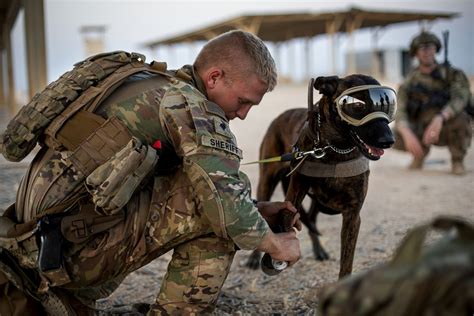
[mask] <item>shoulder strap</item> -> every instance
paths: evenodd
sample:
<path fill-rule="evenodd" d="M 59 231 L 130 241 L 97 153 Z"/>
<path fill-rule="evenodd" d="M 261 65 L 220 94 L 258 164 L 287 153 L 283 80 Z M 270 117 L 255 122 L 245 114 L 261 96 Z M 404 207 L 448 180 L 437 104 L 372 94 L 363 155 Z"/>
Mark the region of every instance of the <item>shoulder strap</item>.
<path fill-rule="evenodd" d="M 77 113 L 81 110 L 91 112 L 95 111 L 102 101 L 108 96 L 129 77 L 134 74 L 145 71 L 170 77 L 172 76 L 163 71 L 161 67 L 157 69 L 145 64 L 137 66 L 132 63 L 122 67 L 105 79 L 96 87 L 92 87 L 85 91 L 81 96 L 68 106 L 65 110 L 60 113 L 56 119 L 52 121 L 46 129 L 44 134 L 46 135 L 45 143 L 52 148 L 60 148 L 64 145 L 62 143 L 58 138 L 58 133 L 66 123 L 69 120 Z M 85 138 L 88 134 L 90 130 L 86 130 L 84 129 L 80 138 Z M 97 115 L 91 113 L 93 116 L 99 116 Z M 79 134 L 82 130 L 78 130 Z"/>

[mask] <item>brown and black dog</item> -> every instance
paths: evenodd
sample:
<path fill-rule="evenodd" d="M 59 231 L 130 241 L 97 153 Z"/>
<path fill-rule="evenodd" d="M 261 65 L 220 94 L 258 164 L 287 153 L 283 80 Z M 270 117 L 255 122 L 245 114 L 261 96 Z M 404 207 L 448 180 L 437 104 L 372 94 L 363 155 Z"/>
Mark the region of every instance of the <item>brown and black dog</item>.
<path fill-rule="evenodd" d="M 287 200 L 291 201 L 299 210 L 303 224 L 308 228 L 313 245 L 314 254 L 317 260 L 327 260 L 329 256 L 320 243 L 316 226 L 316 217 L 319 212 L 327 214 L 342 214 L 340 278 L 351 273 L 354 255 L 360 224 L 360 211 L 367 193 L 369 173 L 368 160 L 378 160 L 383 153 L 383 148 L 389 148 L 394 142 L 394 137 L 388 125 L 388 120 L 383 118 L 372 120 L 360 126 L 354 126 L 343 121 L 335 106 L 335 99 L 348 88 L 365 85 L 380 85 L 374 78 L 363 75 L 352 75 L 344 78 L 332 77 L 318 77 L 315 81 L 311 81 L 309 109 L 304 108 L 287 110 L 273 121 L 266 132 L 260 148 L 260 159 L 277 156 L 293 151 L 302 152 L 318 149 L 315 154 L 309 156 L 297 167 L 298 161 L 261 164 L 256 199 L 264 201 L 270 199 L 277 185 L 281 181 Z M 251 268 L 259 268 L 260 253 L 254 251 L 247 264 Z M 307 193 L 311 198 L 311 205 L 308 213 L 303 209 L 301 204 Z M 313 104 L 312 99 L 313 87 L 322 94 L 319 104 Z M 324 169 L 322 175 L 311 176 L 311 163 L 316 163 L 316 169 Z M 348 168 L 350 172 L 334 172 L 325 170 L 342 170 Z M 365 93 L 359 93 L 358 97 L 363 100 Z M 287 175 L 293 168 L 297 169 L 288 177 Z M 352 165 L 346 163 L 360 161 Z"/>

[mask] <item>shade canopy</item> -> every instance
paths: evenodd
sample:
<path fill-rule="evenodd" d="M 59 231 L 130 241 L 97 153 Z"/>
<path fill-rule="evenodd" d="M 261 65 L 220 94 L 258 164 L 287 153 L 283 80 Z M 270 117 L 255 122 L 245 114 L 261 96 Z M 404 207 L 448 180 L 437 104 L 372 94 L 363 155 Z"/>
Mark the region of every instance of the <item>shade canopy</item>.
<path fill-rule="evenodd" d="M 167 45 L 197 41 L 206 41 L 222 33 L 235 29 L 242 29 L 254 33 L 263 40 L 269 42 L 284 42 L 295 38 L 310 37 L 328 33 L 333 34 L 339 32 L 351 32 L 358 29 L 377 27 L 383 27 L 391 24 L 418 21 L 430 21 L 441 18 L 451 19 L 457 17 L 459 13 L 435 12 L 391 11 L 380 11 L 351 8 L 349 10 L 337 12 L 317 13 L 301 13 L 254 15 L 244 15 L 183 34 L 159 40 L 144 43 L 145 46 L 151 48 L 162 45 Z"/>

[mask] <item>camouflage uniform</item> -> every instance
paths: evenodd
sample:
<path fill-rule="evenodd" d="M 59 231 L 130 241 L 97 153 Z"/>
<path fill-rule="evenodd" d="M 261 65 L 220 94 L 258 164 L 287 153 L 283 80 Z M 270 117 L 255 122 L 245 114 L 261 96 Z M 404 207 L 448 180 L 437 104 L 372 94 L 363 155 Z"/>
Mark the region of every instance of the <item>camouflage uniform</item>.
<path fill-rule="evenodd" d="M 249 179 L 238 170 L 242 156 L 222 108 L 208 100 L 203 84 L 190 65 L 173 73 L 184 80 L 143 73 L 133 76 L 107 99 L 96 112 L 104 117 L 115 116 L 126 125 L 131 134 L 145 144 L 153 144 L 157 139 L 163 142 L 159 160 L 154 174 L 149 177 L 120 212 L 123 219 L 106 231 L 95 234 L 83 242 L 67 243 L 64 248 L 65 265 L 71 281 L 54 289 L 78 308 L 93 304 L 96 299 L 108 296 L 120 283 L 126 275 L 172 249 L 173 255 L 156 301 L 151 310 L 151 314 L 177 314 L 212 311 L 223 283 L 227 276 L 236 249 L 255 249 L 269 229 L 251 200 Z M 65 156 L 48 149 L 41 150 L 21 184 L 17 200 L 17 219 L 27 221 L 54 205 L 67 200 L 68 196 L 83 189 L 76 177 L 78 171 L 71 167 Z"/>
<path fill-rule="evenodd" d="M 474 228 L 473 223 L 461 218 L 441 216 L 427 224 L 419 226 L 408 232 L 390 261 L 364 272 L 343 279 L 333 284 L 325 286 L 319 293 L 319 298 L 317 315 L 324 316 L 343 316 L 347 315 L 370 316 L 420 316 L 437 315 L 441 316 L 462 315 L 472 315 L 474 311 Z M 444 231 L 443 236 L 432 242 L 426 242 L 434 229 Z"/>
<path fill-rule="evenodd" d="M 452 162 L 462 162 L 471 143 L 472 131 L 470 124 L 470 118 L 464 110 L 470 96 L 469 82 L 462 71 L 454 68 L 438 65 L 430 75 L 424 74 L 417 69 L 411 72 L 405 81 L 400 87 L 397 94 L 398 102 L 396 117 L 396 125 L 402 124 L 409 127 L 419 139 L 424 151 L 425 157 L 429 152 L 429 147 L 421 142 L 425 130 L 430 123 L 434 116 L 445 110 L 451 113 L 451 118 L 444 123 L 439 136 L 439 140 L 435 145 L 448 147 L 451 154 Z M 397 133 L 396 142 L 393 148 L 404 150 L 403 138 Z"/>

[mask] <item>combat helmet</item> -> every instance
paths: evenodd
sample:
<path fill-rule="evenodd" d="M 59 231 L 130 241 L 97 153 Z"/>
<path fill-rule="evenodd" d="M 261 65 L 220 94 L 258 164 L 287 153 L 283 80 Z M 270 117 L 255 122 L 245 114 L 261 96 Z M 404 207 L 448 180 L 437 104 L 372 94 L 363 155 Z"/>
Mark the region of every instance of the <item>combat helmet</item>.
<path fill-rule="evenodd" d="M 410 55 L 415 57 L 416 51 L 421 44 L 433 43 L 436 47 L 436 53 L 437 51 L 438 53 L 441 48 L 441 42 L 438 37 L 434 34 L 430 32 L 424 31 L 421 32 L 421 33 L 413 38 L 410 45 Z"/>

